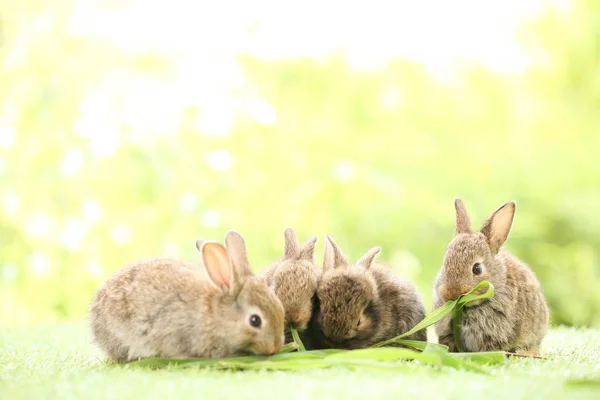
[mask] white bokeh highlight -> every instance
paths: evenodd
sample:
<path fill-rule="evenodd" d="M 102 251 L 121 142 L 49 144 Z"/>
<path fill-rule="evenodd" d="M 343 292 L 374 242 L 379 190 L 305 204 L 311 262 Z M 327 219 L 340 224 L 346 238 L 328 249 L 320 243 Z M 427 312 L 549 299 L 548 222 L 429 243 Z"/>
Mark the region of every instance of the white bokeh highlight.
<path fill-rule="evenodd" d="M 221 219 L 220 213 L 218 211 L 214 210 L 208 210 L 203 214 L 202 219 L 202 224 L 207 227 L 211 228 L 218 227 L 220 223 Z"/>
<path fill-rule="evenodd" d="M 213 170 L 218 171 L 224 171 L 229 169 L 232 163 L 232 158 L 231 154 L 227 151 L 223 150 L 215 150 L 207 153 L 206 158 L 207 165 Z"/>
<path fill-rule="evenodd" d="M 30 267 L 32 274 L 39 277 L 47 277 L 50 273 L 50 262 L 47 256 L 43 253 L 35 252 L 28 259 L 28 263 Z"/>
<path fill-rule="evenodd" d="M 95 223 L 99 222 L 102 218 L 103 214 L 103 211 L 100 205 L 95 200 L 87 199 L 82 202 L 81 207 L 82 215 L 84 219 L 90 222 Z"/>
<path fill-rule="evenodd" d="M 33 213 L 25 219 L 25 231 L 28 236 L 32 238 L 39 238 L 48 237 L 53 234 L 56 222 L 50 214 L 46 212 L 39 211 Z"/>
<path fill-rule="evenodd" d="M 189 212 L 193 211 L 196 207 L 197 205 L 197 198 L 195 194 L 191 193 L 185 193 L 180 196 L 179 202 L 179 206 L 182 211 Z"/>
<path fill-rule="evenodd" d="M 83 242 L 85 238 L 88 231 L 88 226 L 85 220 L 77 218 L 71 218 L 66 221 L 62 230 L 60 234 L 60 241 L 62 246 L 68 251 L 73 252 L 80 250 Z"/>
<path fill-rule="evenodd" d="M 65 155 L 61 164 L 61 171 L 64 175 L 69 176 L 73 176 L 77 174 L 81 169 L 83 165 L 84 161 L 84 155 L 79 149 L 73 149 L 68 151 Z"/>
<path fill-rule="evenodd" d="M 126 225 L 122 224 L 118 224 L 113 227 L 110 232 L 110 236 L 114 243 L 121 245 L 125 245 L 131 241 L 132 234 L 130 228 Z"/>

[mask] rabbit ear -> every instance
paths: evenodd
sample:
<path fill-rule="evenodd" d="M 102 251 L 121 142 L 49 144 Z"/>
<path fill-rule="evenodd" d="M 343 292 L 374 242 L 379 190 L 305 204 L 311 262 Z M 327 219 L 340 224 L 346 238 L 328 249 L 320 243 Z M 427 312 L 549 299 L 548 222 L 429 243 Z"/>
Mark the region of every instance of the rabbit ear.
<path fill-rule="evenodd" d="M 239 283 L 241 277 L 254 275 L 250 267 L 245 244 L 243 237 L 237 231 L 229 231 L 226 236 L 225 240 L 231 261 L 231 266 L 232 286 Z"/>
<path fill-rule="evenodd" d="M 342 253 L 338 246 L 335 242 L 330 236 L 326 235 L 325 248 L 323 267 L 323 270 L 333 269 L 339 267 L 343 265 L 348 265 L 348 260 L 346 256 Z"/>
<path fill-rule="evenodd" d="M 381 247 L 374 247 L 367 251 L 367 253 L 360 258 L 357 262 L 356 264 L 363 266 L 367 268 L 370 268 L 373 263 L 375 259 L 381 251 Z"/>
<path fill-rule="evenodd" d="M 516 202 L 512 201 L 505 204 L 496 210 L 484 223 L 480 231 L 487 239 L 487 240 L 493 255 L 497 254 L 499 250 L 506 241 L 510 232 L 512 225 L 516 209 Z"/>
<path fill-rule="evenodd" d="M 308 260 L 312 261 L 317 240 L 318 240 L 316 236 L 311 236 L 302 246 L 299 253 L 299 258 L 304 260 Z"/>
<path fill-rule="evenodd" d="M 202 262 L 211 280 L 217 287 L 222 288 L 225 286 L 229 288 L 231 284 L 230 265 L 230 259 L 224 246 L 216 242 L 208 241 L 202 243 L 199 250 L 201 254 Z"/>
<path fill-rule="evenodd" d="M 284 259 L 293 259 L 297 257 L 300 251 L 297 236 L 293 228 L 287 228 L 284 233 L 285 240 L 284 247 Z"/>
<path fill-rule="evenodd" d="M 334 250 L 333 246 L 330 242 L 328 236 L 326 236 L 324 254 L 323 267 L 323 271 L 329 270 L 334 268 L 335 258 Z"/>
<path fill-rule="evenodd" d="M 456 234 L 467 233 L 472 233 L 472 230 L 470 218 L 468 214 L 465 205 L 460 198 L 455 199 L 456 221 Z"/>
<path fill-rule="evenodd" d="M 201 239 L 197 239 L 195 243 L 197 250 L 200 251 L 201 249 L 201 247 L 204 241 Z"/>

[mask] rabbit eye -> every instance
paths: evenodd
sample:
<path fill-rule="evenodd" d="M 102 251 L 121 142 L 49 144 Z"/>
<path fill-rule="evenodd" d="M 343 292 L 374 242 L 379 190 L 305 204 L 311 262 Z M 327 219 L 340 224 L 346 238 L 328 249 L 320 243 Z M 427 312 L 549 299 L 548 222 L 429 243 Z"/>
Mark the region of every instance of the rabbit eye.
<path fill-rule="evenodd" d="M 473 266 L 472 270 L 473 274 L 478 275 L 480 275 L 482 272 L 482 268 L 480 264 L 481 263 L 475 263 Z"/>
<path fill-rule="evenodd" d="M 260 328 L 262 322 L 260 317 L 258 315 L 254 314 L 250 317 L 249 321 L 250 325 L 256 328 Z"/>

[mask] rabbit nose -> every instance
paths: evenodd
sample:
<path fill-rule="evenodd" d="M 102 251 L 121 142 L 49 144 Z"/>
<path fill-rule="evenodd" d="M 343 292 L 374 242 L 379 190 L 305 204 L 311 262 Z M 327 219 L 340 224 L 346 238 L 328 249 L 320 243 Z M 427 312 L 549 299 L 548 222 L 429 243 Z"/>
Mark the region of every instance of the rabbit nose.
<path fill-rule="evenodd" d="M 285 320 L 287 324 L 295 324 L 296 315 L 286 310 L 285 315 Z"/>
<path fill-rule="evenodd" d="M 440 297 L 447 301 L 454 300 L 455 300 L 461 295 L 466 293 L 471 289 L 464 287 L 454 287 L 442 286 L 439 291 Z"/>
<path fill-rule="evenodd" d="M 300 316 L 296 313 L 286 312 L 285 321 L 286 319 L 286 324 L 291 326 L 297 329 L 299 329 L 303 328 Z"/>
<path fill-rule="evenodd" d="M 268 355 L 272 355 L 277 353 L 279 350 L 281 346 L 277 346 L 276 344 L 273 344 L 268 351 Z"/>

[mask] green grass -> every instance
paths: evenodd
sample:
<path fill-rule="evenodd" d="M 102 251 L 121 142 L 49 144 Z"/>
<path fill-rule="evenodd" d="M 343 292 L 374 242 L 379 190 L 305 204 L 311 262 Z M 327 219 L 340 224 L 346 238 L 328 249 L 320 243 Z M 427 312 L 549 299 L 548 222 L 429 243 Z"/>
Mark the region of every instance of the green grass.
<path fill-rule="evenodd" d="M 565 385 L 567 380 L 596 377 L 600 376 L 600 331 L 557 328 L 550 332 L 543 345 L 543 352 L 549 359 L 545 361 L 533 359 L 510 359 L 506 365 L 489 369 L 492 374 L 486 375 L 446 368 L 435 368 L 407 362 L 401 371 L 387 372 L 339 368 L 286 372 L 223 372 L 169 367 L 159 370 L 110 364 L 91 343 L 85 324 L 72 322 L 21 329 L 0 329 L 0 399 L 60 398 L 111 399 L 139 398 L 144 399 L 186 398 L 261 399 L 268 398 L 305 399 L 313 396 L 321 398 L 384 398 L 395 399 L 405 397 L 463 399 L 474 395 L 478 398 L 509 398 L 513 400 L 523 398 L 599 398 L 600 386 L 596 383 L 574 386 Z"/>

